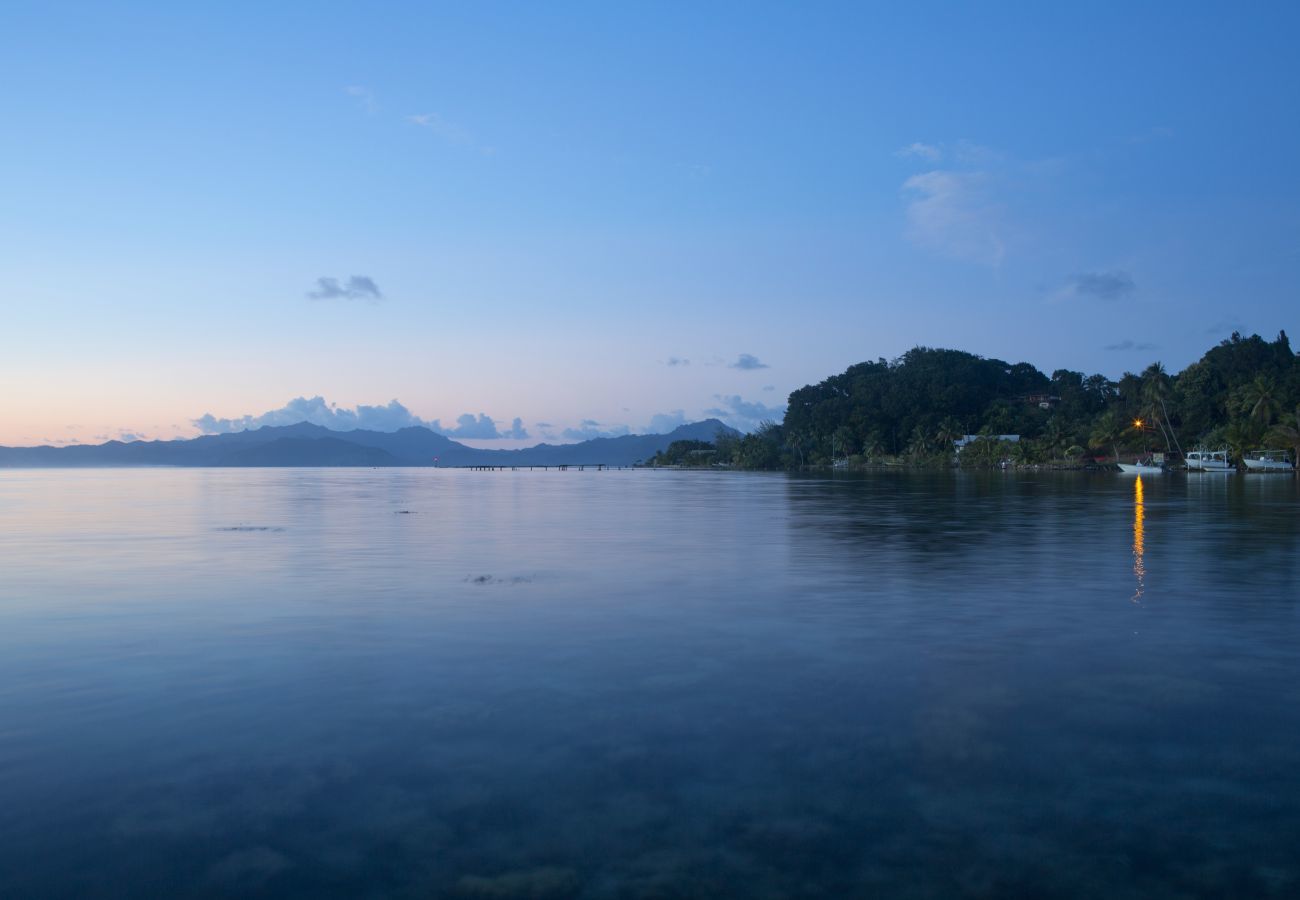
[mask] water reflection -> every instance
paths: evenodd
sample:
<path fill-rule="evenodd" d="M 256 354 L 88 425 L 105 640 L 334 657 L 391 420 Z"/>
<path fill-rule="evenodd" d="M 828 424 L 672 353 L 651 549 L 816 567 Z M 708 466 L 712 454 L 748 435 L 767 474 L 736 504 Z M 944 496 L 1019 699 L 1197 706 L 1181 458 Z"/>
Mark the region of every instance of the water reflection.
<path fill-rule="evenodd" d="M 1140 603 L 1145 590 L 1145 571 L 1144 552 L 1145 546 L 1144 523 L 1145 512 L 1144 495 L 1144 488 L 1141 476 L 1137 476 L 1134 483 L 1133 555 L 1133 570 L 1136 581 L 1136 588 L 1131 600 L 1135 603 Z"/>
<path fill-rule="evenodd" d="M 541 897 L 600 900 L 659 897 L 1300 896 L 1294 837 L 1300 816 L 1300 657 L 1294 652 L 1300 596 L 1300 492 L 1294 479 L 1126 481 L 1107 474 L 893 472 L 837 477 L 631 471 L 580 476 L 416 470 L 115 471 L 0 475 L 0 897 L 236 896 L 310 900 L 357 897 Z M 1115 603 L 1125 592 L 1144 597 L 1147 506 L 1159 573 L 1149 608 Z"/>

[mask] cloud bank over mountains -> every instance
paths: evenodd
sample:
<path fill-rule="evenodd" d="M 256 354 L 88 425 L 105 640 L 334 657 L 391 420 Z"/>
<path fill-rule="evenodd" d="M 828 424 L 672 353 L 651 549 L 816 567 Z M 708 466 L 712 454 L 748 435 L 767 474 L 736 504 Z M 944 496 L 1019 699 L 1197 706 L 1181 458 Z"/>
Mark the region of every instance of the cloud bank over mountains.
<path fill-rule="evenodd" d="M 342 407 L 327 401 L 322 396 L 300 397 L 263 414 L 224 418 L 207 413 L 189 422 L 204 435 L 213 435 L 252 430 L 268 426 L 287 426 L 305 422 L 337 431 L 364 430 L 382 432 L 394 432 L 404 428 L 420 426 L 450 438 L 464 440 L 528 440 L 533 438 L 520 417 L 514 417 L 508 427 L 484 413 L 459 415 L 453 424 L 444 425 L 439 419 L 425 420 L 394 399 L 384 406 L 359 404 L 354 407 Z M 584 418 L 574 427 L 560 427 L 548 422 L 535 423 L 543 439 L 579 442 L 599 438 L 612 438 L 635 434 L 665 434 L 693 421 L 682 408 L 653 415 L 643 427 Z M 769 406 L 757 401 L 746 401 L 737 395 L 714 395 L 718 406 L 703 411 L 703 417 L 715 417 L 742 431 L 752 431 L 764 420 L 781 420 L 785 407 Z"/>
<path fill-rule="evenodd" d="M 707 409 L 704 412 L 743 432 L 753 432 L 765 421 L 774 421 L 779 423 L 784 417 L 786 406 L 769 406 L 759 401 L 745 401 L 738 395 L 715 395 L 715 400 L 719 403 L 718 407 Z"/>
<path fill-rule="evenodd" d="M 425 420 L 414 414 L 396 399 L 383 406 L 358 405 L 352 409 L 329 403 L 321 396 L 294 398 L 282 407 L 256 416 L 246 415 L 235 418 L 218 418 L 208 412 L 190 423 L 204 434 L 220 434 L 254 429 L 266 426 L 283 426 L 307 422 L 337 431 L 362 430 L 393 432 L 406 427 L 421 426 L 448 437 L 483 440 L 503 439 L 522 440 L 530 437 L 520 417 L 513 418 L 509 428 L 502 428 L 487 414 L 461 414 L 453 426 L 444 427 L 439 419 Z"/>

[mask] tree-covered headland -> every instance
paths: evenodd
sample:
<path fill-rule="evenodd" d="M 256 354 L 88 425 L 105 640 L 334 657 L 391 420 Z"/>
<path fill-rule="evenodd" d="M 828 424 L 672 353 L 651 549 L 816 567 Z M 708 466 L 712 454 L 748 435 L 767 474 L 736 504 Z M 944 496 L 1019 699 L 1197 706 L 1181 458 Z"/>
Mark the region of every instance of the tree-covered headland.
<path fill-rule="evenodd" d="M 1181 372 L 1171 375 L 1158 361 L 1115 382 L 1102 375 L 1059 369 L 1048 376 L 1026 362 L 1013 364 L 960 351 L 917 347 L 897 359 L 860 363 L 819 383 L 792 392 L 783 421 L 764 423 L 756 432 L 738 438 L 720 436 L 711 455 L 698 447 L 680 448 L 672 464 L 729 464 L 738 468 L 769 469 L 835 465 L 851 467 L 885 464 L 935 465 L 992 466 L 1007 458 L 1019 464 L 1074 464 L 1154 452 L 1175 453 L 1197 446 L 1228 448 L 1238 460 L 1245 451 L 1258 448 L 1287 449 L 1300 456 L 1300 363 L 1283 331 L 1272 342 L 1235 333 Z M 955 456 L 954 441 L 977 435 Z M 998 438 L 1016 434 L 1016 443 Z"/>

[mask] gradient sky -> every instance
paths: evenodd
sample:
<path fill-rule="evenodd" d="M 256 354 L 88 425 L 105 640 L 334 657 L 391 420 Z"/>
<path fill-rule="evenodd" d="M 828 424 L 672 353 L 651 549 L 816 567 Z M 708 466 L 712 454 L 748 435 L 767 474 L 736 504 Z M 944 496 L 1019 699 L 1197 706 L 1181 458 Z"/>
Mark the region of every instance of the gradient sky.
<path fill-rule="evenodd" d="M 322 397 L 325 413 L 399 400 L 404 413 L 469 435 L 488 415 L 508 446 L 702 418 L 714 409 L 742 428 L 780 414 L 787 393 L 865 359 L 894 358 L 917 343 L 1116 376 L 1159 359 L 1176 372 L 1234 329 L 1270 337 L 1295 323 L 1300 275 L 1300 52 L 1300 7 L 1292 3 L 1218 4 L 309 3 L 127 4 L 6 1 L 0 8 L 0 273 L 0 445 L 198 435 L 195 419 L 253 421 L 293 399 Z"/>

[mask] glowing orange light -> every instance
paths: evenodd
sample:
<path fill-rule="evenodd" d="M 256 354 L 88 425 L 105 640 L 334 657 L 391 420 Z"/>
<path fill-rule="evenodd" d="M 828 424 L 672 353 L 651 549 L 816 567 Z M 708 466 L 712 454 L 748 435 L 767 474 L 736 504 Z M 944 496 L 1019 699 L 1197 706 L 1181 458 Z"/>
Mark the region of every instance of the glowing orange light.
<path fill-rule="evenodd" d="M 1145 590 L 1145 577 L 1146 573 L 1144 557 L 1145 544 L 1144 523 L 1144 488 L 1140 475 L 1135 481 L 1134 500 L 1133 543 L 1133 570 L 1136 581 L 1136 589 L 1131 599 L 1134 603 L 1140 603 Z"/>
<path fill-rule="evenodd" d="M 1133 422 L 1135 428 L 1141 428 L 1142 426 L 1142 420 L 1138 419 Z"/>

